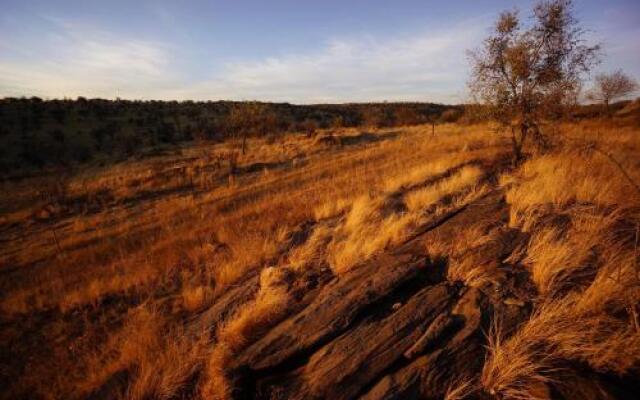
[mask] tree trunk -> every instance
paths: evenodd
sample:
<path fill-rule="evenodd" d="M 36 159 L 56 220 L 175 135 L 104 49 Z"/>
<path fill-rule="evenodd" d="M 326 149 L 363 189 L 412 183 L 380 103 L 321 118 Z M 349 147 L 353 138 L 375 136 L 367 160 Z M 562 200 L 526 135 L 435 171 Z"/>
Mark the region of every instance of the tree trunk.
<path fill-rule="evenodd" d="M 540 129 L 536 123 L 532 123 L 528 128 L 532 136 L 532 139 L 535 143 L 539 151 L 545 151 L 549 149 L 551 145 L 547 138 Z"/>
<path fill-rule="evenodd" d="M 512 132 L 512 136 L 513 162 L 514 166 L 519 164 L 522 159 L 522 150 L 528 131 L 528 126 L 525 122 L 520 125 L 520 137 L 518 137 L 517 130 L 512 126 L 511 128 Z"/>

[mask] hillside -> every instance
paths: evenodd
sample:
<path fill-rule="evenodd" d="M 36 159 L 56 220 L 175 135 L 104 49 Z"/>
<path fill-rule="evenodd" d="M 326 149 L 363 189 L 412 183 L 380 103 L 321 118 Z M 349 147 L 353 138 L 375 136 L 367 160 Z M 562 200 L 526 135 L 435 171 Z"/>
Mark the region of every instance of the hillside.
<path fill-rule="evenodd" d="M 218 101 L 200 102 L 106 100 L 102 99 L 48 100 L 33 98 L 0 98 L 0 177 L 11 177 L 38 174 L 51 169 L 65 170 L 97 163 L 103 165 L 128 158 L 170 149 L 185 142 L 239 140 L 247 136 L 276 138 L 286 132 L 311 133 L 320 128 L 365 127 L 385 127 L 423 123 L 428 121 L 452 122 L 460 116 L 462 107 L 427 103 L 379 103 L 300 105 L 276 103 Z"/>
<path fill-rule="evenodd" d="M 284 134 L 277 139 L 249 137 L 245 155 L 232 140 L 183 145 L 159 154 L 102 166 L 96 165 L 65 175 L 43 175 L 5 182 L 0 201 L 0 319 L 1 398 L 128 399 L 254 398 L 259 399 L 405 399 L 409 398 L 632 399 L 640 389 L 640 359 L 638 257 L 640 146 L 637 128 L 600 122 L 558 124 L 549 150 L 527 149 L 528 159 L 517 168 L 511 164 L 509 138 L 496 132 L 493 125 L 438 125 L 433 136 L 431 125 L 367 129 L 343 128 L 318 131 L 316 135 Z"/>

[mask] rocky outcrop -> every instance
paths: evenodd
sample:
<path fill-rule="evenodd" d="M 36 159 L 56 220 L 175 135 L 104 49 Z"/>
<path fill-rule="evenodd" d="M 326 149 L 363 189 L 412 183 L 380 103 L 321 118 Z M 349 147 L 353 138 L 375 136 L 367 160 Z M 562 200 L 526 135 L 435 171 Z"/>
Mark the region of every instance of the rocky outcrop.
<path fill-rule="evenodd" d="M 354 398 L 361 390 L 386 370 L 403 359 L 403 354 L 422 334 L 434 319 L 448 308 L 455 295 L 455 289 L 445 283 L 422 288 L 403 305 L 390 313 L 383 309 L 373 313 L 358 324 L 313 354 L 305 365 L 286 379 L 286 386 L 277 389 L 280 393 L 291 399 L 325 398 L 340 399 Z"/>
<path fill-rule="evenodd" d="M 485 358 L 486 336 L 494 314 L 501 314 L 505 326 L 514 327 L 526 319 L 529 309 L 526 296 L 514 290 L 525 278 L 509 271 L 512 267 L 502 263 L 527 237 L 507 227 L 508 211 L 501 192 L 494 192 L 473 203 L 453 210 L 419 229 L 407 242 L 368 261 L 339 276 L 307 274 L 297 275 L 288 286 L 302 288 L 291 313 L 235 356 L 228 371 L 236 386 L 235 397 L 251 399 L 382 399 L 443 398 L 448 388 L 479 377 Z M 479 220 L 488 221 L 498 238 L 459 256 L 490 271 L 482 284 L 471 286 L 446 280 L 449 261 L 446 257 L 435 259 L 426 252 L 426 243 L 435 237 L 439 240 L 456 240 L 459 233 Z M 254 293 L 258 284 L 257 277 L 251 277 L 222 297 L 211 309 L 202 314 L 200 326 L 213 321 Z"/>
<path fill-rule="evenodd" d="M 460 381 L 478 374 L 481 370 L 484 361 L 483 334 L 493 309 L 487 299 L 478 289 L 470 289 L 461 297 L 449 314 L 442 314 L 442 318 L 450 328 L 432 339 L 439 341 L 427 349 L 425 348 L 422 355 L 412 353 L 413 360 L 406 366 L 385 376 L 369 391 L 361 398 L 370 400 L 377 399 L 442 398 L 450 384 Z"/>

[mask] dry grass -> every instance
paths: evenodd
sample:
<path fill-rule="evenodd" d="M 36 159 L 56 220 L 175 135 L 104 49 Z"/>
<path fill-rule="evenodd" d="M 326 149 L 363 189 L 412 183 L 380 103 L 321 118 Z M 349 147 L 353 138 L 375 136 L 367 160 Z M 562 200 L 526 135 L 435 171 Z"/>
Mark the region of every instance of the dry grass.
<path fill-rule="evenodd" d="M 608 261 L 598 270 L 593 282 L 582 292 L 576 307 L 583 313 L 592 312 L 619 312 L 626 309 L 630 316 L 636 328 L 640 328 L 637 312 L 633 310 L 640 298 L 639 272 L 638 253 L 636 249 L 631 252 L 627 246 L 618 243 L 603 250 L 602 258 Z"/>
<path fill-rule="evenodd" d="M 619 220 L 619 216 L 610 214 L 600 215 L 590 215 L 586 211 L 571 214 L 571 221 L 567 227 L 562 228 L 552 227 L 540 229 L 533 234 L 527 249 L 527 255 L 523 262 L 531 269 L 532 279 L 542 296 L 554 296 L 557 292 L 571 288 L 579 288 L 581 283 L 594 274 L 597 267 L 597 253 L 599 248 L 605 248 L 609 245 L 614 245 L 608 236 Z"/>
<path fill-rule="evenodd" d="M 443 237 L 439 235 L 431 235 L 425 244 L 426 253 L 433 259 L 442 258 L 448 260 L 447 275 L 447 280 L 451 282 L 460 282 L 469 287 L 480 287 L 494 279 L 497 272 L 492 265 L 486 265 L 485 248 L 501 240 L 500 236 L 501 230 L 495 226 L 498 221 L 480 221 L 459 231 L 453 241 L 450 237 Z M 481 186 L 479 193 L 488 192 L 489 187 Z M 490 262 L 496 262 L 492 258 Z"/>
<path fill-rule="evenodd" d="M 426 187 L 407 191 L 401 199 L 392 192 L 387 192 L 359 197 L 354 201 L 345 217 L 344 223 L 336 229 L 328 249 L 330 265 L 336 274 L 344 273 L 359 263 L 368 259 L 375 253 L 401 241 L 418 226 L 435 217 L 471 201 L 484 193 L 484 187 L 476 185 L 483 173 L 478 167 L 464 167 L 454 174 Z M 420 174 L 408 173 L 412 176 L 418 176 L 423 180 L 431 176 L 427 174 L 420 167 Z M 384 184 L 386 188 L 395 185 Z M 451 164 L 449 168 L 456 167 Z"/>
<path fill-rule="evenodd" d="M 115 167 L 87 171 L 70 179 L 65 199 L 53 204 L 37 199 L 38 180 L 17 184 L 0 199 L 3 247 L 0 253 L 7 280 L 0 285 L 2 317 L 15 326 L 14 338 L 35 334 L 19 321 L 55 316 L 39 322 L 39 333 L 15 352 L 21 357 L 47 358 L 31 369 L 16 364 L 15 371 L 26 371 L 12 389 L 17 397 L 27 392 L 54 398 L 84 396 L 110 384 L 112 376 L 125 370 L 125 387 L 115 391 L 124 398 L 188 398 L 197 391 L 206 398 L 227 398 L 235 389 L 229 366 L 237 354 L 280 320 L 295 306 L 287 282 L 308 268 L 329 267 L 338 275 L 405 239 L 416 228 L 487 193 L 484 168 L 505 150 L 508 143 L 484 126 L 467 127 L 444 125 L 433 139 L 429 127 L 405 128 L 397 137 L 376 131 L 384 139 L 341 146 L 314 143 L 314 139 L 291 135 L 282 144 L 252 139 L 247 156 L 239 156 L 236 175 L 229 175 L 228 165 L 214 166 L 214 155 L 234 151 L 228 143 L 183 149 L 182 154 L 128 162 Z M 640 359 L 640 345 L 634 326 L 634 306 L 638 303 L 637 260 L 632 238 L 638 220 L 637 195 L 608 159 L 592 152 L 571 150 L 534 157 L 501 181 L 511 210 L 510 226 L 532 233 L 529 243 L 510 260 L 528 270 L 539 293 L 533 317 L 508 338 L 496 328 L 489 336 L 489 354 L 480 385 L 488 391 L 517 398 L 543 398 L 547 385 L 566 361 L 578 361 L 598 371 L 625 373 Z M 491 277 L 491 271 L 464 255 L 497 239 L 498 232 L 488 225 L 469 226 L 449 248 L 435 241 L 427 248 L 429 255 L 450 256 L 449 280 L 480 287 Z M 217 325 L 214 338 L 188 333 L 184 323 L 203 310 L 248 273 L 262 269 L 259 293 Z M 569 138 L 586 138 L 610 147 L 635 179 L 639 177 L 635 156 L 640 150 L 632 131 L 592 137 L 586 127 L 566 127 Z M 472 385 L 465 381 L 448 389 L 448 398 L 465 398 Z M 309 235 L 300 243 L 291 239 L 302 226 Z M 68 347 L 86 337 L 88 342 L 69 355 Z"/>
<path fill-rule="evenodd" d="M 511 336 L 505 339 L 499 325 L 495 325 L 488 337 L 488 357 L 483 370 L 482 385 L 489 393 L 515 399 L 548 399 L 547 385 L 551 383 L 560 384 L 555 377 L 571 372 L 565 360 L 573 360 L 585 362 L 596 370 L 603 372 L 613 372 L 621 375 L 629 371 L 640 358 L 640 337 L 627 323 L 604 313 L 595 313 L 591 310 L 582 310 L 576 305 L 582 300 L 575 296 L 570 296 L 540 305 L 530 319 Z"/>
<path fill-rule="evenodd" d="M 210 304 L 214 296 L 213 291 L 209 286 L 197 286 L 195 287 L 185 287 L 181 292 L 183 306 L 185 310 L 192 313 L 200 310 L 204 308 L 209 304 Z"/>
<path fill-rule="evenodd" d="M 108 387 L 108 381 L 112 376 L 124 372 L 130 376 L 130 383 L 123 394 L 124 399 L 144 399 L 149 398 L 166 399 L 175 398 L 202 365 L 208 341 L 204 335 L 192 337 L 179 330 L 167 330 L 166 322 L 158 310 L 147 307 L 139 307 L 131 312 L 122 329 L 109 338 L 105 346 L 88 357 L 79 382 L 67 382 L 66 385 L 73 385 L 76 395 L 84 396 L 101 387 Z"/>
<path fill-rule="evenodd" d="M 288 289 L 288 284 L 292 277 L 293 272 L 289 269 L 272 267 L 262 270 L 260 277 L 260 288 L 254 300 L 244 305 L 217 328 L 217 340 L 209 356 L 207 365 L 201 385 L 201 393 L 204 398 L 211 399 L 228 399 L 232 397 L 234 386 L 228 375 L 228 367 L 230 363 L 238 353 L 275 323 L 285 316 L 292 302 Z"/>
<path fill-rule="evenodd" d="M 405 197 L 405 201 L 407 206 L 410 211 L 416 211 L 427 208 L 435 204 L 441 199 L 455 194 L 468 187 L 475 185 L 483 175 L 483 171 L 479 168 L 474 166 L 466 166 L 449 177 L 431 186 L 409 192 Z"/>
<path fill-rule="evenodd" d="M 509 187 L 514 181 L 523 183 L 511 187 L 507 193 L 507 200 L 511 207 L 511 225 L 521 227 L 525 230 L 530 230 L 537 217 L 540 213 L 559 210 L 574 204 L 597 207 L 624 207 L 629 204 L 638 204 L 640 194 L 635 191 L 616 166 L 604 157 L 595 153 L 585 153 L 574 150 L 570 150 L 537 157 L 527 162 L 513 175 L 504 176 L 500 183 Z M 633 173 L 636 178 L 640 177 L 631 159 L 625 160 L 620 159 L 627 164 L 627 169 Z M 619 150 L 618 153 L 625 154 Z"/>
<path fill-rule="evenodd" d="M 471 379 L 463 379 L 453 384 L 449 385 L 445 393 L 444 400 L 463 400 L 468 398 L 477 390 L 476 386 Z"/>
<path fill-rule="evenodd" d="M 533 318 L 534 323 L 528 323 L 513 336 L 505 340 L 498 317 L 494 322 L 488 335 L 487 356 L 482 373 L 481 382 L 483 386 L 491 395 L 520 400 L 530 399 L 539 400 L 545 400 L 549 397 L 545 386 L 552 381 L 552 377 L 558 370 L 554 365 L 555 358 L 545 352 L 546 348 L 539 349 L 540 342 L 535 340 L 545 338 L 544 330 L 547 326 L 549 314 L 542 312 L 542 318 Z"/>
<path fill-rule="evenodd" d="M 371 198 L 367 196 L 358 199 L 354 202 L 347 216 L 344 225 L 337 229 L 328 249 L 330 265 L 335 273 L 344 273 L 358 263 L 369 258 L 378 251 L 383 249 L 391 243 L 396 243 L 408 234 L 411 224 L 417 222 L 414 216 L 407 214 L 393 213 L 385 217 L 384 198 Z"/>
<path fill-rule="evenodd" d="M 636 251 L 630 248 L 634 235 L 634 221 L 639 222 L 637 209 L 640 199 L 629 184 L 624 182 L 617 168 L 595 154 L 583 155 L 581 160 L 574 152 L 553 154 L 535 159 L 525 163 L 515 176 L 507 178 L 511 183 L 506 197 L 511 209 L 511 223 L 527 231 L 535 228 L 523 261 L 528 267 L 541 295 L 552 296 L 568 287 L 579 288 L 600 270 L 614 268 L 612 264 L 619 264 L 618 258 Z M 618 249 L 616 254 L 611 254 L 611 249 Z M 630 164 L 629 169 L 635 171 Z"/>
<path fill-rule="evenodd" d="M 219 290 L 235 281 L 249 269 L 264 263 L 276 256 L 280 235 L 306 220 L 326 218 L 346 210 L 355 199 L 372 191 L 405 185 L 414 179 L 423 179 L 466 160 L 492 156 L 499 150 L 497 138 L 487 135 L 483 127 L 461 129 L 451 126 L 442 128 L 442 135 L 434 138 L 424 135 L 422 128 L 409 128 L 400 138 L 339 150 L 314 148 L 310 138 L 288 138 L 285 154 L 280 144 L 252 143 L 250 153 L 239 161 L 239 168 L 248 168 L 255 163 L 279 165 L 284 160 L 305 158 L 305 162 L 294 168 L 275 167 L 266 175 L 262 172 L 236 176 L 236 187 L 228 187 L 224 168 L 212 171 L 209 165 L 204 165 L 195 179 L 195 196 L 186 169 L 189 163 L 204 164 L 210 155 L 227 150 L 225 144 L 192 151 L 187 149 L 175 160 L 126 163 L 107 170 L 88 171 L 70 181 L 67 198 L 100 198 L 99 192 L 109 193 L 108 200 L 94 202 L 97 212 L 85 215 L 83 209 L 69 209 L 70 215 L 53 216 L 26 236 L 15 237 L 2 255 L 15 268 L 34 264 L 41 265 L 40 279 L 36 281 L 18 273 L 10 293 L 0 302 L 5 313 L 23 313 L 31 310 L 61 306 L 66 310 L 96 301 L 109 294 L 133 291 L 157 283 L 158 276 L 172 276 L 186 253 L 197 246 L 224 244 L 228 250 L 223 258 L 220 253 L 208 256 L 214 268 L 208 268 Z M 475 151 L 459 153 L 471 140 L 486 140 L 486 146 Z M 39 207 L 33 199 L 37 194 L 33 192 L 26 196 L 25 207 Z M 424 167 L 425 154 L 429 154 L 430 166 Z M 7 224 L 14 220 L 12 214 L 6 216 Z M 60 248 L 53 242 L 54 230 Z M 406 170 L 413 171 L 407 180 Z M 205 185 L 202 180 L 216 182 Z M 210 243 L 213 235 L 218 242 Z"/>
<path fill-rule="evenodd" d="M 326 248 L 331 240 L 335 226 L 328 224 L 318 224 L 313 230 L 310 236 L 304 244 L 293 249 L 288 255 L 288 262 L 291 267 L 297 270 L 302 270 L 316 266 L 323 266 L 326 262 Z"/>
<path fill-rule="evenodd" d="M 11 388 L 18 398 L 25 390 L 60 398 L 71 392 L 67 384 L 55 383 L 62 374 L 77 376 L 84 365 L 93 377 L 81 378 L 86 393 L 100 386 L 119 369 L 126 369 L 131 384 L 146 387 L 165 384 L 154 380 L 142 357 L 154 346 L 183 348 L 179 339 L 149 337 L 150 345 L 139 343 L 140 354 L 127 356 L 105 350 L 119 347 L 113 333 L 129 319 L 127 311 L 143 303 L 162 304 L 167 335 L 176 335 L 183 330 L 184 316 L 200 312 L 247 273 L 285 260 L 294 271 L 326 264 L 335 258 L 345 269 L 405 236 L 418 221 L 415 216 L 396 213 L 374 221 L 356 217 L 359 207 L 368 207 L 361 198 L 368 198 L 374 206 L 389 196 L 392 185 L 398 191 L 407 189 L 466 161 L 491 159 L 504 150 L 502 139 L 487 134 L 484 126 L 471 127 L 443 126 L 436 138 L 426 135 L 427 127 L 405 128 L 398 136 L 376 131 L 384 139 L 343 146 L 319 146 L 310 138 L 298 136 L 284 137 L 284 144 L 251 139 L 248 155 L 238 157 L 233 186 L 229 184 L 229 164 L 216 165 L 215 156 L 234 151 L 229 143 L 192 147 L 172 155 L 125 162 L 112 167 L 90 169 L 64 180 L 64 195 L 42 200 L 38 188 L 56 186 L 55 178 L 46 177 L 13 184 L 0 198 L 2 237 L 5 241 L 0 253 L 6 279 L 0 285 L 0 306 L 2 317 L 15 323 L 43 311 L 56 314 L 55 321 L 44 322 L 41 337 L 55 337 L 55 343 L 36 339 L 49 351 L 47 364 L 56 368 L 33 368 Z M 274 296 L 258 299 L 229 318 L 211 355 L 208 364 L 224 365 L 225 344 L 250 342 L 251 326 L 267 324 L 277 317 L 280 305 Z M 289 243 L 289 235 L 304 223 L 315 221 L 311 235 L 304 243 Z M 15 349 L 15 360 L 25 359 L 38 350 L 26 345 Z M 142 393 L 152 389 L 131 389 L 129 393 Z M 17 337 L 28 327 L 16 326 Z M 70 354 L 65 347 L 72 344 L 77 350 Z M 340 135 L 355 135 L 359 132 L 347 130 Z M 432 165 L 424 168 L 426 155 Z M 353 214 L 345 227 L 346 214 Z M 352 251 L 362 243 L 363 251 Z M 406 171 L 415 171 L 407 180 Z M 472 151 L 467 143 L 477 143 Z M 385 233 L 379 237 L 380 223 Z"/>
<path fill-rule="evenodd" d="M 384 190 L 388 192 L 394 192 L 412 185 L 418 184 L 445 172 L 465 158 L 457 154 L 455 155 L 420 165 L 399 175 L 391 177 L 385 181 Z"/>
<path fill-rule="evenodd" d="M 634 241 L 638 224 L 638 195 L 616 166 L 595 152 L 581 152 L 572 149 L 535 158 L 527 162 L 513 174 L 503 178 L 502 183 L 508 188 L 507 200 L 511 208 L 511 224 L 533 234 L 525 248 L 515 254 L 510 261 L 517 262 L 520 254 L 522 263 L 529 270 L 538 290 L 538 302 L 531 318 L 508 338 L 496 327 L 489 333 L 488 356 L 482 375 L 482 386 L 490 393 L 516 399 L 549 398 L 548 384 L 563 385 L 556 377 L 572 373 L 571 362 L 579 362 L 597 371 L 622 375 L 628 373 L 640 360 L 640 337 L 638 329 L 636 307 L 640 298 L 637 258 L 637 245 Z M 622 165 L 632 176 L 637 176 L 637 167 L 619 145 L 631 142 L 620 138 L 602 142 L 619 155 Z"/>
<path fill-rule="evenodd" d="M 314 209 L 314 216 L 316 220 L 320 220 L 330 218 L 335 216 L 344 212 L 348 209 L 351 204 L 351 199 L 347 198 L 341 198 L 335 200 L 329 199 L 325 202 L 321 204 Z"/>

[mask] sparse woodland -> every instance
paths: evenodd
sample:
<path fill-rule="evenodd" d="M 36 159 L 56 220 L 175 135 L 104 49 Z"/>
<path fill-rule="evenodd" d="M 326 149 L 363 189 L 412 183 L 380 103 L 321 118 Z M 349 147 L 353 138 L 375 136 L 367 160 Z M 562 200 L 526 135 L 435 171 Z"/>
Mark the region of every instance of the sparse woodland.
<path fill-rule="evenodd" d="M 0 103 L 3 178 L 0 202 L 0 399 L 25 399 L 635 399 L 640 391 L 640 101 L 634 100 L 580 106 L 569 99 L 582 75 L 563 75 L 569 59 L 532 58 L 538 72 L 532 79 L 523 45 L 547 40 L 562 29 L 521 31 L 515 13 L 502 14 L 486 49 L 504 64 L 487 63 L 486 53 L 476 53 L 476 88 L 486 101 L 469 107 L 414 104 L 297 106 L 265 103 L 113 102 L 100 100 L 42 101 L 35 99 L 5 99 Z M 543 2 L 534 12 L 541 20 L 557 18 L 553 7 L 570 7 L 570 1 Z"/>
<path fill-rule="evenodd" d="M 220 101 L 215 102 L 139 101 L 91 99 L 80 98 L 73 100 L 45 100 L 33 98 L 0 98 L 0 174 L 4 177 L 22 176 L 54 169 L 68 169 L 89 164 L 104 164 L 138 155 L 167 151 L 180 144 L 204 141 L 234 141 L 239 149 L 246 153 L 246 137 L 269 137 L 274 140 L 284 133 L 294 132 L 312 135 L 318 129 L 351 127 L 372 128 L 418 124 L 428 122 L 455 122 L 463 112 L 463 107 L 424 103 L 387 103 L 324 105 L 294 105 L 283 103 L 240 102 Z"/>

